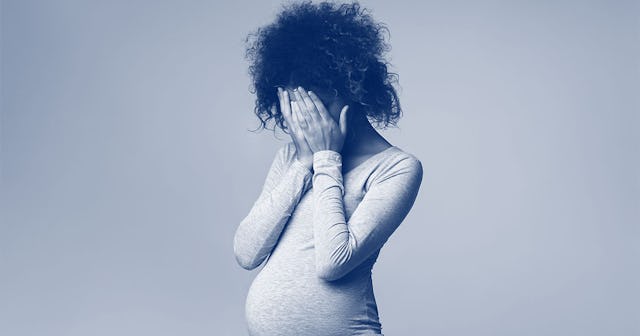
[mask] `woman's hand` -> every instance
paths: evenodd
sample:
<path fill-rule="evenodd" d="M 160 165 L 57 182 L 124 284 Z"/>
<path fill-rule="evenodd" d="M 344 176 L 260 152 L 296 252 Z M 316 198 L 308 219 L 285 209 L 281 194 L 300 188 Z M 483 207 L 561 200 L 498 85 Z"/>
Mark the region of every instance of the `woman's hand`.
<path fill-rule="evenodd" d="M 337 152 L 341 152 L 347 133 L 347 117 L 348 105 L 344 106 L 341 111 L 338 125 L 332 117 L 316 94 L 310 91 L 305 91 L 302 87 L 298 87 L 294 92 L 297 104 L 292 105 L 293 111 L 293 115 L 297 117 L 298 126 L 301 131 L 306 142 L 313 153 L 324 150 L 332 150 Z"/>
<path fill-rule="evenodd" d="M 278 88 L 278 95 L 280 103 L 280 109 L 285 120 L 296 149 L 296 157 L 298 161 L 304 165 L 311 171 L 313 167 L 313 151 L 311 150 L 297 121 L 297 115 L 292 113 L 292 103 L 290 100 L 288 92 L 279 87 Z"/>

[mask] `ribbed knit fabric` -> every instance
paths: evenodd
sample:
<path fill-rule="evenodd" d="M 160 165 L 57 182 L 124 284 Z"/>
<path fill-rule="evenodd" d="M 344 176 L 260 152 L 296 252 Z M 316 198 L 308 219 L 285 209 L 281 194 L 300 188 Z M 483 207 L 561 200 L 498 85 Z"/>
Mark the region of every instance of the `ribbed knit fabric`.
<path fill-rule="evenodd" d="M 416 157 L 394 146 L 376 154 L 343 175 L 341 153 L 329 150 L 315 152 L 313 158 L 313 172 L 295 159 L 295 145 L 291 141 L 279 149 L 271 165 L 261 193 L 246 217 L 240 223 L 234 237 L 234 253 L 239 264 L 246 269 L 253 269 L 266 262 L 254 280 L 246 297 L 245 312 L 249 332 L 251 336 L 302 335 L 383 335 L 372 285 L 371 270 L 383 245 L 404 219 L 413 205 L 422 181 L 422 164 Z"/>

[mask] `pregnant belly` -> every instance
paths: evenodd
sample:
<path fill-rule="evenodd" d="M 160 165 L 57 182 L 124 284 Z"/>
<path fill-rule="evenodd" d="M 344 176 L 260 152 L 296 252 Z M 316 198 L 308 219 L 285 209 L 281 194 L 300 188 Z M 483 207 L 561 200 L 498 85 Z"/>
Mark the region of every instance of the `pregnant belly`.
<path fill-rule="evenodd" d="M 375 330 L 380 331 L 375 304 L 370 297 L 366 281 L 346 278 L 345 281 L 327 282 L 317 277 L 312 267 L 301 265 L 297 267 L 276 267 L 277 265 L 267 263 L 254 280 L 249 290 L 246 300 L 245 310 L 249 331 L 252 336 L 271 335 L 346 335 L 362 333 L 376 334 Z"/>

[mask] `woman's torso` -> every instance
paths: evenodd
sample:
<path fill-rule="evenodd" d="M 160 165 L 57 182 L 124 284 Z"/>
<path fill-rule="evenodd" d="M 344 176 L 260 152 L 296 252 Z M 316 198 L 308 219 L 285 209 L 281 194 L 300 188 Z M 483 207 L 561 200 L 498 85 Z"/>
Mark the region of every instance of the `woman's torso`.
<path fill-rule="evenodd" d="M 382 335 L 378 312 L 372 285 L 371 270 L 378 256 L 380 250 L 375 251 L 367 260 L 343 277 L 334 281 L 327 281 L 318 277 L 316 272 L 313 230 L 313 188 L 309 188 L 302 197 L 292 214 L 271 254 L 251 285 L 246 300 L 246 317 L 251 335 Z M 393 146 L 369 158 L 343 175 L 345 192 L 343 202 L 347 221 L 370 187 L 369 183 L 377 168 L 387 161 L 393 160 L 394 155 L 404 155 L 403 151 L 397 147 Z"/>

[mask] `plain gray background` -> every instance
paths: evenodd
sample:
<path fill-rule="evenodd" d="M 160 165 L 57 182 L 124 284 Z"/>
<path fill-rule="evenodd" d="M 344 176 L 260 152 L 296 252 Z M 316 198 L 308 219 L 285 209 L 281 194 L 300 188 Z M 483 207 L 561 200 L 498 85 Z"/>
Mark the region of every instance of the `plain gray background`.
<path fill-rule="evenodd" d="M 248 32 L 273 20 L 280 1 L 2 1 L 2 222 L 0 234 L 0 335 L 245 335 L 244 298 L 255 273 L 238 267 L 232 253 L 232 234 L 257 197 L 276 149 L 289 139 L 283 134 L 248 132 L 257 126 L 242 40 Z M 399 127 L 382 133 L 390 142 L 417 156 L 424 164 L 424 181 L 412 212 L 384 248 L 372 272 L 385 335 L 640 335 L 640 115 L 640 5 L 632 1 L 371 1 L 360 2 L 391 29 L 393 71 L 400 73 L 400 94 L 404 115 Z"/>

